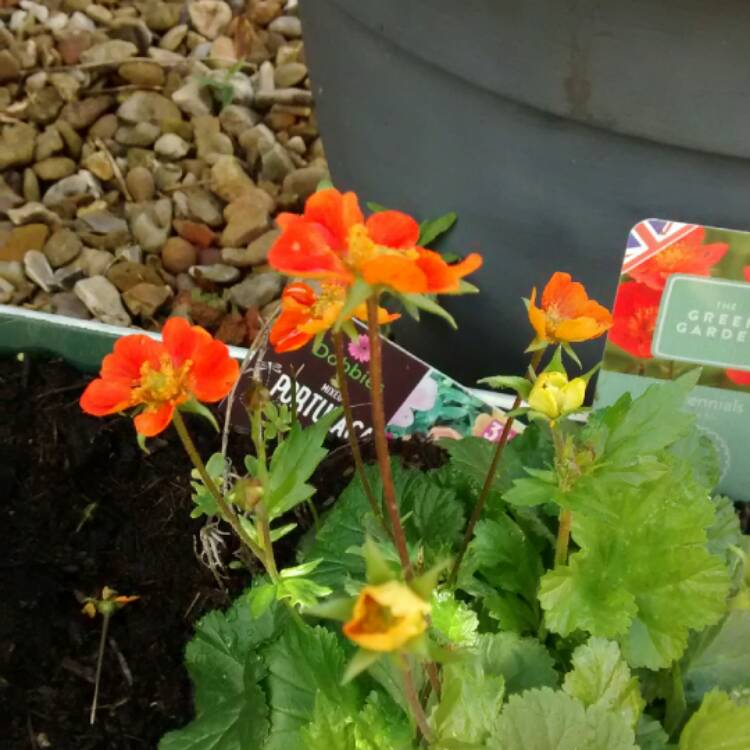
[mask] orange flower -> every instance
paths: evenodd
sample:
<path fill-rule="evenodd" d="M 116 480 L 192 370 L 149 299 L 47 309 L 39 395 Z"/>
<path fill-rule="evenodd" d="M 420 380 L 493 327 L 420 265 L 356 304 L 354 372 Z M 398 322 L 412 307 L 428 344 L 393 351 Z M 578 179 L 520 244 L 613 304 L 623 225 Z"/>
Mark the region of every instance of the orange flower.
<path fill-rule="evenodd" d="M 122 337 L 115 343 L 113 353 L 106 356 L 102 362 L 100 377 L 90 383 L 81 397 L 80 404 L 85 413 L 101 416 L 120 412 L 133 407 L 141 407 L 134 420 L 137 432 L 148 438 L 163 431 L 169 424 L 176 408 L 193 398 L 205 402 L 217 402 L 229 393 L 239 374 L 238 364 L 230 356 L 225 344 L 212 338 L 202 327 L 192 326 L 184 319 L 175 317 L 168 320 L 162 331 L 162 344 L 141 333 Z"/>
<path fill-rule="evenodd" d="M 269 253 L 269 263 L 277 270 L 290 276 L 320 279 L 349 284 L 358 276 L 374 286 L 384 286 L 397 293 L 440 294 L 459 293 L 461 279 L 479 268 L 483 259 L 474 252 L 458 264 L 448 265 L 438 253 L 418 246 L 419 225 L 413 218 L 399 211 L 380 211 L 365 220 L 355 194 L 330 188 L 313 194 L 307 201 L 303 215 L 282 214 L 276 218 L 282 232 Z"/>
<path fill-rule="evenodd" d="M 340 284 L 330 283 L 322 283 L 319 296 L 308 284 L 300 282 L 288 284 L 282 295 L 281 304 L 281 314 L 271 330 L 269 339 L 276 352 L 294 351 L 304 346 L 319 333 L 329 330 L 337 320 L 345 302 L 346 288 Z M 379 308 L 378 321 L 381 325 L 391 322 L 399 318 L 399 314 L 391 314 L 383 308 Z M 367 319 L 366 305 L 362 304 L 354 310 L 354 318 Z"/>
<path fill-rule="evenodd" d="M 426 617 L 431 611 L 430 605 L 405 584 L 394 580 L 378 585 L 364 586 L 355 604 L 351 619 L 344 625 L 343 632 L 351 640 L 366 650 L 380 652 L 388 652 L 400 649 L 413 639 L 425 632 L 427 625 Z"/>
<path fill-rule="evenodd" d="M 589 298 L 583 285 L 577 282 L 573 282 L 569 273 L 555 272 L 542 292 L 541 307 L 536 307 L 536 287 L 532 291 L 528 307 L 528 315 L 530 322 L 536 333 L 536 341 L 554 344 L 586 341 L 600 336 L 612 326 L 612 317 L 609 311 L 598 303 Z"/>
<path fill-rule="evenodd" d="M 630 271 L 629 275 L 635 280 L 655 290 L 663 290 L 669 275 L 676 273 L 703 276 L 710 276 L 712 267 L 724 257 L 730 246 L 726 243 L 718 243 L 702 244 L 706 233 L 705 228 L 699 227 L 681 239 L 665 248 Z"/>

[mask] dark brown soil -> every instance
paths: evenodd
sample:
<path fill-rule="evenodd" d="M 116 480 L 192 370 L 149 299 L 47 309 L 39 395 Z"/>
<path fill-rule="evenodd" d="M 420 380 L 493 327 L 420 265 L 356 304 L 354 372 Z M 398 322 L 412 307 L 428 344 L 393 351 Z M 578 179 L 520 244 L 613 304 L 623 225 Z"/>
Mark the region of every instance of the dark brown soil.
<path fill-rule="evenodd" d="M 81 413 L 77 399 L 89 378 L 59 361 L 0 359 L 0 692 L 0 749 L 109 750 L 154 749 L 164 732 L 183 725 L 192 717 L 191 687 L 181 659 L 196 620 L 211 609 L 224 606 L 250 583 L 251 575 L 245 570 L 228 571 L 221 585 L 195 556 L 195 541 L 203 522 L 189 517 L 188 462 L 172 430 L 149 442 L 152 454 L 145 456 L 137 446 L 131 421 L 124 417 L 94 419 Z M 103 673 L 97 722 L 88 725 L 101 621 L 82 616 L 80 598 L 97 594 L 104 585 L 142 597 L 112 617 Z M 313 480 L 318 490 L 316 504 L 327 507 L 350 480 L 353 469 L 348 448 L 335 446 Z M 406 463 L 433 467 L 443 461 L 440 449 L 416 440 L 398 446 Z M 193 432 L 204 457 L 218 448 L 217 435 L 195 423 Z M 248 450 L 247 439 L 239 434 L 231 440 L 235 460 Z M 280 563 L 290 563 L 296 539 L 289 539 L 279 551 Z M 228 536 L 227 561 L 235 545 Z M 310 519 L 299 518 L 302 531 Z M 367 459 L 372 447 L 362 446 Z"/>
<path fill-rule="evenodd" d="M 202 523 L 189 517 L 188 463 L 173 438 L 155 441 L 152 455 L 145 457 L 135 443 L 132 425 L 126 418 L 92 419 L 80 413 L 77 400 L 87 377 L 59 363 L 0 361 L 0 602 L 0 748 L 105 749 L 155 748 L 160 735 L 191 718 L 190 686 L 182 666 L 182 653 L 197 617 L 222 604 L 249 582 L 248 573 L 234 572 L 222 588 L 194 554 L 194 538 Z M 101 621 L 84 617 L 77 597 L 95 594 L 105 585 L 142 597 L 111 619 L 97 722 L 92 728 L 88 720 Z"/>

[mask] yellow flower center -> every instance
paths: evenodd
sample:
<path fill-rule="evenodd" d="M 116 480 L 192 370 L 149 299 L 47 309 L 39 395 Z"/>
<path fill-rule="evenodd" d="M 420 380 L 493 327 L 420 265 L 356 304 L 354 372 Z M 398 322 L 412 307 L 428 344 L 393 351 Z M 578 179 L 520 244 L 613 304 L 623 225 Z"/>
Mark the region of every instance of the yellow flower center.
<path fill-rule="evenodd" d="M 370 237 L 364 224 L 356 224 L 349 229 L 347 240 L 348 251 L 346 261 L 355 273 L 360 270 L 368 262 L 384 255 L 400 255 L 412 260 L 418 259 L 419 254 L 415 248 L 404 249 L 388 247 L 376 244 Z"/>
<path fill-rule="evenodd" d="M 140 369 L 141 385 L 133 391 L 133 399 L 134 403 L 158 404 L 169 402 L 183 402 L 189 398 L 189 374 L 193 363 L 187 359 L 180 368 L 175 368 L 170 355 L 163 354 L 157 368 L 153 368 L 150 362 L 144 362 Z"/>
<path fill-rule="evenodd" d="M 322 283 L 319 295 L 310 310 L 311 317 L 316 318 L 321 318 L 325 317 L 330 308 L 334 306 L 343 304 L 346 294 L 345 288 L 338 284 L 332 284 Z"/>

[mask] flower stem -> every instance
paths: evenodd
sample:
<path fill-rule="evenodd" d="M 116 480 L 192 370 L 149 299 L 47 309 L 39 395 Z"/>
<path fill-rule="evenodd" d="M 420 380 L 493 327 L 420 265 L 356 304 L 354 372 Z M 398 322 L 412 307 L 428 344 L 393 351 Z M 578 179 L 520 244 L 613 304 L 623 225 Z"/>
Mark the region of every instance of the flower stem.
<path fill-rule="evenodd" d="M 383 396 L 382 353 L 378 319 L 378 305 L 376 296 L 372 296 L 367 300 L 368 320 L 368 331 L 371 351 L 370 366 L 372 413 L 375 446 L 381 477 L 386 508 L 388 513 L 394 543 L 398 552 L 406 582 L 413 580 L 414 574 L 408 551 L 404 532 L 396 500 L 387 441 Z"/>
<path fill-rule="evenodd" d="M 242 527 L 238 517 L 226 501 L 208 472 L 187 429 L 186 425 L 179 410 L 174 411 L 173 422 L 184 448 L 206 487 L 213 497 L 223 516 L 240 539 L 265 566 L 264 554 L 248 535 Z"/>
<path fill-rule="evenodd" d="M 95 677 L 94 692 L 90 713 L 90 725 L 94 725 L 95 721 L 98 704 L 98 700 L 103 660 L 110 618 L 111 614 L 102 614 L 102 623 L 100 639 L 98 651 Z"/>
<path fill-rule="evenodd" d="M 455 582 L 461 563 L 473 536 L 475 527 L 483 512 L 490 491 L 494 482 L 496 473 L 506 445 L 510 436 L 511 429 L 514 421 L 514 417 L 508 417 L 496 446 L 489 468 L 478 499 L 473 510 L 465 532 L 461 547 L 453 566 L 450 577 L 451 582 Z M 534 351 L 529 367 L 529 374 L 536 371 L 544 352 L 544 348 Z M 511 411 L 517 409 L 521 405 L 522 399 L 519 394 L 514 401 Z"/>
<path fill-rule="evenodd" d="M 274 554 L 270 531 L 270 524 L 267 511 L 262 501 L 257 504 L 255 511 L 259 526 L 259 535 L 262 541 L 263 547 L 263 562 L 271 580 L 275 583 L 279 581 L 279 576 Z"/>
<path fill-rule="evenodd" d="M 561 509 L 559 516 L 559 523 L 555 549 L 555 566 L 564 565 L 567 561 L 572 521 L 572 512 L 568 509 Z M 556 462 L 559 473 L 565 462 L 565 443 L 555 423 L 554 422 L 549 424 L 555 450 Z"/>
<path fill-rule="evenodd" d="M 366 474 L 358 440 L 355 431 L 348 384 L 348 379 L 344 367 L 344 361 L 345 357 L 343 336 L 342 332 L 335 332 L 333 336 L 335 350 L 337 381 L 341 395 L 349 442 L 356 470 L 371 509 L 375 518 L 382 522 L 380 510 L 371 486 Z"/>
<path fill-rule="evenodd" d="M 427 742 L 432 741 L 432 733 L 422 706 L 420 702 L 415 688 L 410 664 L 407 657 L 401 653 L 401 668 L 404 684 L 404 693 L 420 732 Z"/>

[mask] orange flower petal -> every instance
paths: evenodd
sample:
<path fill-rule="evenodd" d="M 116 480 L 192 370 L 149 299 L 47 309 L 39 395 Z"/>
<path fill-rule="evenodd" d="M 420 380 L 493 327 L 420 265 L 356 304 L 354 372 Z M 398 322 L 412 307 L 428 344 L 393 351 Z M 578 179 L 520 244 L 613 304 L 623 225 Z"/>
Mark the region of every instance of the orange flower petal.
<path fill-rule="evenodd" d="M 745 266 L 743 269 L 743 274 L 746 281 L 750 282 L 750 266 Z"/>
<path fill-rule="evenodd" d="M 424 273 L 427 280 L 427 292 L 432 293 L 449 293 L 458 291 L 460 279 L 478 269 L 482 264 L 482 257 L 476 253 L 472 253 L 457 264 L 450 265 L 436 252 L 422 248 L 418 248 L 419 256 L 417 264 Z"/>
<path fill-rule="evenodd" d="M 155 409 L 148 409 L 135 416 L 134 423 L 137 432 L 144 437 L 152 437 L 162 432 L 171 422 L 175 407 L 172 403 L 166 402 L 161 404 Z"/>
<path fill-rule="evenodd" d="M 190 370 L 191 380 L 191 389 L 194 395 L 199 401 L 210 402 L 217 402 L 226 396 L 232 388 L 239 375 L 239 363 L 230 356 L 227 346 L 221 341 L 211 339 L 198 347 L 192 357 L 193 364 Z"/>
<path fill-rule="evenodd" d="M 386 309 L 382 307 L 378 307 L 378 322 L 381 326 L 387 324 L 399 319 L 401 315 L 397 313 L 391 313 Z M 366 303 L 364 303 L 355 308 L 352 317 L 353 317 L 366 322 L 368 317 L 368 312 Z"/>
<path fill-rule="evenodd" d="M 183 318 L 173 317 L 167 320 L 162 330 L 162 337 L 164 348 L 171 357 L 176 368 L 180 367 L 187 359 L 193 359 L 196 349 L 200 346 L 212 340 L 211 335 L 204 329 L 199 326 L 191 326 L 189 322 Z"/>
<path fill-rule="evenodd" d="M 375 213 L 367 219 L 366 226 L 369 237 L 378 245 L 394 248 L 412 248 L 417 244 L 420 232 L 419 225 L 412 217 L 399 211 L 389 210 Z"/>
<path fill-rule="evenodd" d="M 160 356 L 164 350 L 159 342 L 143 334 L 136 334 L 122 337 L 115 342 L 113 352 L 103 358 L 100 374 L 103 379 L 111 381 L 117 381 L 132 386 L 139 381 L 143 364 L 149 361 L 155 368 L 158 364 Z"/>
<path fill-rule="evenodd" d="M 347 281 L 352 277 L 339 257 L 331 248 L 320 226 L 298 217 L 289 223 L 269 251 L 268 262 L 276 270 L 287 275 L 311 278 L 339 278 Z"/>
<path fill-rule="evenodd" d="M 295 282 L 287 285 L 283 292 L 281 300 L 283 306 L 293 306 L 308 309 L 315 303 L 316 297 L 314 290 L 307 284 L 300 282 Z"/>
<path fill-rule="evenodd" d="M 95 416 L 102 416 L 117 413 L 131 406 L 131 388 L 123 382 L 110 381 L 99 378 L 92 381 L 85 390 L 80 399 L 80 406 L 85 413 Z"/>
<path fill-rule="evenodd" d="M 308 198 L 305 205 L 304 215 L 305 221 L 317 223 L 325 228 L 327 244 L 334 250 L 343 251 L 346 247 L 348 232 L 352 225 L 362 223 L 364 218 L 356 196 L 353 192 L 342 193 L 334 188 L 328 188 L 315 193 Z"/>
<path fill-rule="evenodd" d="M 298 327 L 302 321 L 308 319 L 308 316 L 304 316 L 296 311 L 291 311 L 288 313 L 282 312 L 270 332 L 269 340 L 275 351 L 279 353 L 298 350 L 304 346 L 313 338 L 313 334 L 301 332 Z"/>
<path fill-rule="evenodd" d="M 595 338 L 603 334 L 612 325 L 605 325 L 593 318 L 587 317 L 581 317 L 563 321 L 555 328 L 555 338 L 561 341 L 572 342 L 580 342 Z"/>
<path fill-rule="evenodd" d="M 548 340 L 546 327 L 547 319 L 544 311 L 535 305 L 537 290 L 533 287 L 529 302 L 528 311 L 528 318 L 539 340 L 544 341 Z"/>
<path fill-rule="evenodd" d="M 392 253 L 380 256 L 363 264 L 361 271 L 366 282 L 373 286 L 380 285 L 386 286 L 397 292 L 404 293 L 426 293 L 428 289 L 426 276 L 413 260 L 401 254 Z"/>

